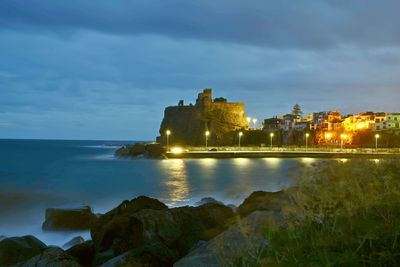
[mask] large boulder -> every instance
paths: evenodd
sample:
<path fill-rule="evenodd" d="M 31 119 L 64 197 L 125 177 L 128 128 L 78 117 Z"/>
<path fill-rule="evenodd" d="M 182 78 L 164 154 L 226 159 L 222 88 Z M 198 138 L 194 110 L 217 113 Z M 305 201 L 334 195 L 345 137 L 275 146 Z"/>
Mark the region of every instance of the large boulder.
<path fill-rule="evenodd" d="M 224 205 L 224 203 L 215 199 L 211 197 L 206 197 L 202 198 L 199 202 L 198 200 L 195 204 L 194 202 L 194 206 L 200 206 L 202 205 L 211 203 Z"/>
<path fill-rule="evenodd" d="M 52 247 L 47 249 L 42 253 L 30 259 L 19 266 L 20 267 L 43 267 L 47 266 L 56 267 L 82 267 L 82 265 L 78 263 L 76 259 L 61 249 L 56 247 Z"/>
<path fill-rule="evenodd" d="M 63 249 L 68 249 L 79 244 L 81 244 L 85 242 L 84 238 L 80 236 L 78 236 L 73 238 L 62 246 Z"/>
<path fill-rule="evenodd" d="M 272 192 L 257 191 L 252 193 L 249 197 L 247 197 L 241 205 L 237 208 L 237 212 L 241 217 L 245 217 L 253 212 L 258 210 L 273 211 L 280 211 L 281 207 L 288 201 L 288 198 L 284 191 Z"/>
<path fill-rule="evenodd" d="M 231 266 L 263 266 L 260 262 L 256 262 L 257 258 L 262 256 L 266 251 L 268 245 L 268 241 L 264 235 L 265 229 L 269 223 L 275 221 L 278 214 L 265 211 L 256 211 L 247 217 L 240 220 L 234 225 L 214 238 L 195 249 L 175 263 L 173 267 L 208 267 Z"/>
<path fill-rule="evenodd" d="M 122 254 L 108 261 L 101 265 L 101 267 L 127 266 L 146 266 L 151 267 L 168 266 L 172 266 L 174 261 L 178 256 L 174 251 L 162 243 L 157 241 L 150 244 L 147 244 Z"/>
<path fill-rule="evenodd" d="M 25 261 L 39 254 L 47 248 L 45 244 L 33 236 L 24 236 L 22 237 L 16 237 L 6 238 L 0 241 L 0 266 L 6 266 L 15 264 L 19 262 Z"/>
<path fill-rule="evenodd" d="M 226 221 L 234 216 L 232 209 L 226 206 L 220 204 L 214 203 L 205 204 L 198 207 L 184 207 L 168 209 L 165 205 L 157 200 L 146 197 L 140 197 L 130 201 L 125 201 L 119 206 L 113 210 L 101 216 L 94 226 L 91 230 L 92 238 L 96 252 L 94 260 L 96 264 L 108 262 L 121 262 L 129 260 L 136 263 L 136 262 L 156 265 L 161 262 L 168 262 L 167 266 L 187 253 L 194 244 L 201 240 L 209 240 L 226 229 Z M 118 258 L 121 254 L 125 255 Z"/>
<path fill-rule="evenodd" d="M 130 201 L 126 200 L 117 207 L 103 215 L 96 222 L 91 229 L 91 235 L 97 251 L 102 252 L 108 250 L 116 240 L 125 240 L 129 238 L 128 234 L 133 230 L 130 227 L 130 216 L 139 211 L 145 209 L 162 210 L 169 209 L 166 205 L 156 199 L 151 198 L 144 196 L 140 196 Z"/>
<path fill-rule="evenodd" d="M 89 206 L 84 207 L 75 209 L 65 209 L 47 208 L 45 216 L 45 221 L 42 226 L 43 230 L 53 231 L 60 230 L 86 230 L 90 228 L 97 219 L 97 216 L 94 214 Z"/>
<path fill-rule="evenodd" d="M 78 244 L 68 249 L 67 252 L 69 254 L 77 259 L 78 259 L 79 263 L 84 266 L 92 266 L 92 264 L 94 260 L 95 255 L 95 251 L 93 243 L 94 242 L 90 240 L 88 241 L 83 242 L 85 243 Z"/>

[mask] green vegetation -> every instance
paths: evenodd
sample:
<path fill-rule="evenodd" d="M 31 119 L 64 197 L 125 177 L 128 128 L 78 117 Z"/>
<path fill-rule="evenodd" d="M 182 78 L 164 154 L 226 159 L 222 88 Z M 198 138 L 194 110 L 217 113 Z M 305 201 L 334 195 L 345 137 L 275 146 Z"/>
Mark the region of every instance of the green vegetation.
<path fill-rule="evenodd" d="M 400 263 L 400 165 L 398 160 L 352 160 L 347 162 L 326 162 L 307 169 L 297 188 L 289 193 L 292 202 L 283 208 L 285 223 L 282 227 L 269 227 L 268 236 L 271 242 L 267 257 L 260 265 L 277 266 L 395 266 Z"/>

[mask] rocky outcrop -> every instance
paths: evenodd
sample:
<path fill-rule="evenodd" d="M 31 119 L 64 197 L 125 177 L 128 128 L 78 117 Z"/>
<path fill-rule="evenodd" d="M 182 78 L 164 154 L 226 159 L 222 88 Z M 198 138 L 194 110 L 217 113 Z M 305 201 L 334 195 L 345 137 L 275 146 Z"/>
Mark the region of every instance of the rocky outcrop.
<path fill-rule="evenodd" d="M 32 236 L 24 236 L 22 237 L 15 237 L 7 238 L 3 239 L 0 243 L 0 266 L 6 266 L 15 264 L 21 262 L 25 261 L 39 254 L 44 251 L 47 247 L 43 242 Z"/>
<path fill-rule="evenodd" d="M 45 221 L 42 226 L 43 230 L 53 231 L 60 230 L 83 230 L 90 229 L 93 223 L 97 220 L 97 216 L 94 214 L 89 206 L 84 207 L 75 209 L 60 209 L 50 208 L 46 210 Z"/>
<path fill-rule="evenodd" d="M 244 255 L 249 254 L 248 260 L 267 252 L 268 241 L 265 236 L 264 233 L 266 225 L 272 220 L 274 220 L 275 214 L 267 211 L 256 211 L 247 217 L 239 221 L 228 229 L 206 243 L 193 250 L 187 255 L 175 263 L 173 267 L 209 267 L 232 266 L 257 266 L 251 262 L 239 264 L 239 257 Z"/>
<path fill-rule="evenodd" d="M 257 191 L 252 193 L 249 197 L 247 197 L 241 205 L 237 208 L 237 212 L 241 217 L 245 217 L 251 213 L 258 210 L 271 211 L 275 211 L 279 212 L 283 204 L 287 202 L 288 198 L 284 191 L 272 192 Z"/>
<path fill-rule="evenodd" d="M 163 148 L 161 144 L 152 142 L 154 143 L 139 143 L 132 145 L 126 145 L 118 149 L 115 154 L 120 157 L 135 157 L 142 156 L 150 158 L 159 158 L 163 157 L 164 153 L 166 152 L 164 148 Z"/>
<path fill-rule="evenodd" d="M 24 263 L 20 265 L 17 266 L 21 267 L 43 266 L 62 267 L 82 267 L 82 265 L 78 263 L 76 259 L 61 249 L 56 247 L 52 247 L 45 250 L 45 251 L 38 255 L 30 259 Z"/>
<path fill-rule="evenodd" d="M 155 210 L 165 210 L 169 208 L 166 205 L 156 199 L 143 196 L 140 196 L 130 201 L 126 200 L 120 204 L 120 205 L 109 212 L 101 216 L 91 229 L 91 235 L 97 251 L 103 252 L 109 249 L 113 246 L 118 247 L 128 247 L 134 242 L 135 236 L 131 236 L 133 230 L 131 227 L 131 215 L 144 209 Z M 127 249 L 120 248 L 119 251 L 126 251 Z"/>
<path fill-rule="evenodd" d="M 195 105 L 184 106 L 182 100 L 178 106 L 170 106 L 165 109 L 164 116 L 160 129 L 161 136 L 158 137 L 158 142 L 166 145 L 166 131 L 170 129 L 169 145 L 205 145 L 205 132 L 209 130 L 208 145 L 217 145 L 221 143 L 225 134 L 229 132 L 241 129 L 248 129 L 248 123 L 244 111 L 244 103 L 233 103 L 222 101 L 212 101 L 212 89 L 206 89 L 199 94 Z"/>
<path fill-rule="evenodd" d="M 157 200 L 146 197 L 139 197 L 131 201 L 124 201 L 120 206 L 100 217 L 92 229 L 91 233 L 96 253 L 94 260 L 94 266 L 103 263 L 107 266 L 113 266 L 110 264 L 128 262 L 132 264 L 140 263 L 149 266 L 170 266 L 178 259 L 186 254 L 194 244 L 201 240 L 208 240 L 220 233 L 226 228 L 225 222 L 234 215 L 232 209 L 221 204 L 211 203 L 195 207 L 184 207 L 168 209 L 165 205 Z"/>

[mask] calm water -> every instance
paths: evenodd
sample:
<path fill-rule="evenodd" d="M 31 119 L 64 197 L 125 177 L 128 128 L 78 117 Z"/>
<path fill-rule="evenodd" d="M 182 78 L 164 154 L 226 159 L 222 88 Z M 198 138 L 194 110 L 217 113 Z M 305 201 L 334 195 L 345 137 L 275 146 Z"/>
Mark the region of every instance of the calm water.
<path fill-rule="evenodd" d="M 316 161 L 312 159 L 184 159 L 159 160 L 139 159 L 118 159 L 114 157 L 114 152 L 117 147 L 128 142 L 112 141 L 68 141 L 36 140 L 0 140 L 0 236 L 11 236 L 27 234 L 33 234 L 48 244 L 62 245 L 77 233 L 43 233 L 40 228 L 44 218 L 44 212 L 47 207 L 74 207 L 86 204 L 91 205 L 96 213 L 102 213 L 116 206 L 124 199 L 131 199 L 142 194 L 157 198 L 171 206 L 192 204 L 204 197 L 211 196 L 228 204 L 239 204 L 254 190 L 276 191 L 289 186 L 292 180 L 299 176 L 302 167 Z M 88 233 L 81 233 L 84 237 L 88 237 Z"/>

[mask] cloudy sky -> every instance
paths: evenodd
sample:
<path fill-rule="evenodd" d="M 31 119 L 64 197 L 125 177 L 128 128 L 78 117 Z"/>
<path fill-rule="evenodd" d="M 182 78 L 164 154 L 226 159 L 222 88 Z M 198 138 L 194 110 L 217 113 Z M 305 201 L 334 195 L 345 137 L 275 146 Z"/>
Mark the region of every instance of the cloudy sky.
<path fill-rule="evenodd" d="M 400 1 L 353 0 L 278 1 L 208 0 L 197 1 L 179 0 L 112 0 L 73 0 L 65 1 L 43 0 L 1 0 L 0 5 L 0 138 L 110 139 L 115 140 L 151 140 L 157 134 L 165 106 L 177 104 L 178 100 L 194 101 L 197 93 L 208 86 L 214 89 L 214 96 L 223 96 L 233 101 L 245 101 L 247 114 L 261 119 L 288 112 L 295 103 L 299 103 L 305 112 L 335 109 L 348 113 L 370 110 L 383 111 L 400 111 L 400 6 Z"/>

